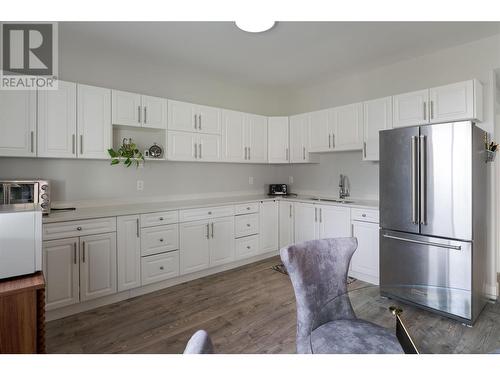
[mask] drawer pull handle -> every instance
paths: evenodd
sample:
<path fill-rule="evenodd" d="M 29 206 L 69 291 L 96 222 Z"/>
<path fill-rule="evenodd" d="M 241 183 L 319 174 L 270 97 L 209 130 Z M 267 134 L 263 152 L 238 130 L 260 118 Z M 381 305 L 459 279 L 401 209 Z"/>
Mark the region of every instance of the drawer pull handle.
<path fill-rule="evenodd" d="M 160 266 L 160 270 L 164 270 L 164 266 Z"/>
<path fill-rule="evenodd" d="M 162 238 L 160 238 L 159 241 L 162 242 L 165 240 Z"/>
<path fill-rule="evenodd" d="M 159 220 L 162 221 L 165 219 L 163 217 L 159 217 Z"/>
<path fill-rule="evenodd" d="M 80 231 L 82 230 L 82 226 L 81 228 L 80 226 L 76 228 L 79 232 Z"/>

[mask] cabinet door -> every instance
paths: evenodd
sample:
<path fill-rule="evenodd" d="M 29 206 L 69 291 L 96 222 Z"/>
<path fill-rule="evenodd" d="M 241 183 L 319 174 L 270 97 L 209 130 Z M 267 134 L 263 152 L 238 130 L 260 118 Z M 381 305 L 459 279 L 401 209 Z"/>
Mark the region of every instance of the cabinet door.
<path fill-rule="evenodd" d="M 197 122 L 195 119 L 196 114 L 195 111 L 195 106 L 192 104 L 178 101 L 168 100 L 168 129 L 171 130 L 185 131 L 192 132 L 197 131 Z"/>
<path fill-rule="evenodd" d="M 289 163 L 289 130 L 288 117 L 268 117 L 268 159 L 269 163 Z"/>
<path fill-rule="evenodd" d="M 197 134 L 195 133 L 168 131 L 168 147 L 167 152 L 169 160 L 188 161 L 192 161 L 196 160 L 198 156 L 197 142 Z"/>
<path fill-rule="evenodd" d="M 204 161 L 221 161 L 221 136 L 212 134 L 198 134 L 198 158 Z"/>
<path fill-rule="evenodd" d="M 143 112 L 142 121 L 142 127 L 161 129 L 167 129 L 167 100 L 163 98 L 154 97 L 150 96 L 142 95 L 141 99 L 142 101 L 142 108 Z"/>
<path fill-rule="evenodd" d="M 67 238 L 67 239 L 48 241 L 43 241 L 43 271 L 46 284 L 46 309 L 49 310 L 78 303 L 80 298 L 79 295 L 79 242 L 78 238 Z"/>
<path fill-rule="evenodd" d="M 116 269 L 117 265 L 116 232 L 103 234 L 80 237 L 80 295 L 81 301 L 89 300 L 116 293 L 117 289 L 117 274 Z"/>
<path fill-rule="evenodd" d="M 474 84 L 472 80 L 462 82 L 434 88 L 430 88 L 430 114 L 430 122 L 444 122 L 470 119 L 474 119 Z"/>
<path fill-rule="evenodd" d="M 214 134 L 221 135 L 221 118 L 220 109 L 212 107 L 197 105 L 195 111 L 198 116 L 198 130 L 203 133 Z"/>
<path fill-rule="evenodd" d="M 117 285 L 118 291 L 121 291 L 141 286 L 141 243 L 140 234 L 139 215 L 131 215 L 129 216 L 119 216 L 117 219 L 117 279 L 118 283 Z"/>
<path fill-rule="evenodd" d="M 180 224 L 180 273 L 185 274 L 201 270 L 208 268 L 210 259 L 209 254 L 209 245 L 210 227 L 207 220 L 200 220 L 202 221 L 189 222 Z"/>
<path fill-rule="evenodd" d="M 392 125 L 392 97 L 386 97 L 369 101 L 363 103 L 363 125 L 364 123 L 363 132 L 363 160 L 368 160 L 379 161 L 379 130 L 391 129 Z"/>
<path fill-rule="evenodd" d="M 10 91 L 0 90 L 0 156 L 32 157 L 36 156 L 36 91 Z"/>
<path fill-rule="evenodd" d="M 280 201 L 279 204 L 279 247 L 282 248 L 289 245 L 294 244 L 294 205 L 292 202 Z"/>
<path fill-rule="evenodd" d="M 331 206 L 323 205 L 325 206 L 318 206 L 319 226 L 319 238 L 323 239 L 327 238 L 351 237 L 350 216 L 350 209 L 345 207 Z"/>
<path fill-rule="evenodd" d="M 318 222 L 317 211 L 316 207 L 312 204 L 304 203 L 294 203 L 294 221 L 295 243 L 300 243 L 311 240 L 318 238 Z"/>
<path fill-rule="evenodd" d="M 77 125 L 79 136 L 77 141 L 78 147 L 78 158 L 103 159 L 108 159 L 109 157 L 107 150 L 111 147 L 112 132 L 111 117 L 111 90 L 103 88 L 77 84 Z"/>
<path fill-rule="evenodd" d="M 265 201 L 260 203 L 259 213 L 260 215 L 260 232 L 260 242 L 259 253 L 265 253 L 278 250 L 279 242 L 279 234 L 278 211 L 278 202 L 274 201 Z"/>
<path fill-rule="evenodd" d="M 74 83 L 59 81 L 57 90 L 44 90 L 38 92 L 38 101 L 37 105 L 38 111 L 38 157 L 76 158 L 76 134 L 77 129 L 76 122 L 76 84 Z"/>
<path fill-rule="evenodd" d="M 348 105 L 334 108 L 331 112 L 333 117 L 332 124 L 333 132 L 332 139 L 332 148 L 339 151 L 346 150 L 357 150 L 362 148 L 363 115 L 363 108 L 361 103 L 356 103 Z"/>
<path fill-rule="evenodd" d="M 214 219 L 210 221 L 210 238 L 209 242 L 210 260 L 210 265 L 213 266 L 224 264 L 234 260 L 234 216 L 229 217 Z"/>
<path fill-rule="evenodd" d="M 312 112 L 308 114 L 309 118 L 309 152 L 321 152 L 328 151 L 332 150 L 332 133 L 333 133 L 330 121 L 330 110 L 323 110 L 319 111 Z"/>
<path fill-rule="evenodd" d="M 358 246 L 351 260 L 351 275 L 363 281 L 379 285 L 379 233 L 378 224 L 354 221 L 352 225 L 353 229 L 353 236 L 357 238 Z"/>
<path fill-rule="evenodd" d="M 224 161 L 239 162 L 245 162 L 247 158 L 245 139 L 245 114 L 241 112 L 222 110 L 222 136 L 223 158 Z"/>
<path fill-rule="evenodd" d="M 308 146 L 309 142 L 308 137 L 309 137 L 308 122 L 308 114 L 299 114 L 301 115 L 291 116 L 290 119 L 290 159 L 291 163 L 306 163 L 309 161 Z"/>
<path fill-rule="evenodd" d="M 112 124 L 130 126 L 140 127 L 142 122 L 141 94 L 138 94 L 116 90 L 112 90 Z"/>
<path fill-rule="evenodd" d="M 419 91 L 403 94 L 393 96 L 393 128 L 425 124 L 429 122 L 429 110 L 428 106 L 429 90 L 425 89 Z"/>
<path fill-rule="evenodd" d="M 267 163 L 267 154 L 268 144 L 267 135 L 268 131 L 267 126 L 267 117 L 255 115 L 248 114 L 247 119 L 246 144 L 248 148 L 248 152 L 247 159 L 255 163 Z"/>

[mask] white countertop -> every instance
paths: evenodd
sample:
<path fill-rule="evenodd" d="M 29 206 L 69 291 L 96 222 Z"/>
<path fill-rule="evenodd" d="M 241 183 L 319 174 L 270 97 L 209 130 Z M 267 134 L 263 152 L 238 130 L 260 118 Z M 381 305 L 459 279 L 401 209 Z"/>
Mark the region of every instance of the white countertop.
<path fill-rule="evenodd" d="M 123 204 L 76 208 L 76 210 L 68 211 L 53 211 L 48 215 L 43 217 L 43 223 L 59 222 L 66 221 L 128 215 L 133 215 L 174 210 L 206 207 L 239 204 L 257 201 L 282 200 L 286 200 L 327 205 L 331 205 L 356 208 L 363 208 L 378 209 L 378 201 L 371 200 L 351 199 L 355 203 L 343 203 L 311 200 L 312 196 L 307 196 L 303 195 L 283 197 L 271 197 L 267 195 L 248 195 L 246 196 L 236 196 L 199 199 L 140 203 Z"/>

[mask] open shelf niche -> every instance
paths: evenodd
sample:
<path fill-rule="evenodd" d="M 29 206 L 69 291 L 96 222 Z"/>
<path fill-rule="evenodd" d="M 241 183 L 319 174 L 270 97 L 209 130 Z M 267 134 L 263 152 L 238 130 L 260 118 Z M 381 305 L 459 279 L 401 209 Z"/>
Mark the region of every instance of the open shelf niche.
<path fill-rule="evenodd" d="M 144 155 L 146 150 L 148 150 L 155 143 L 161 147 L 163 152 L 160 158 L 145 157 L 145 160 L 150 161 L 166 161 L 167 133 L 165 129 L 160 129 L 141 127 L 137 127 L 117 125 L 113 125 L 113 147 L 116 151 L 122 144 L 123 138 L 132 138 L 132 142 L 136 144 L 140 152 Z"/>

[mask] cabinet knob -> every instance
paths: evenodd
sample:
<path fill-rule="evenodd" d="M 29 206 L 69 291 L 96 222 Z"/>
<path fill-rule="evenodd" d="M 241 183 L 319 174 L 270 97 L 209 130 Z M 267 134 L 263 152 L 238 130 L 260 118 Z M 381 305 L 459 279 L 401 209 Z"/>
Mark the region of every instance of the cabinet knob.
<path fill-rule="evenodd" d="M 160 270 L 164 270 L 164 266 L 160 266 Z"/>
<path fill-rule="evenodd" d="M 163 217 L 159 217 L 159 220 L 162 221 L 165 219 Z"/>
<path fill-rule="evenodd" d="M 162 238 L 160 238 L 159 241 L 162 242 L 165 240 Z"/>
<path fill-rule="evenodd" d="M 81 228 L 80 226 L 76 228 L 79 232 L 80 231 L 82 230 L 82 226 Z"/>
<path fill-rule="evenodd" d="M 248 228 L 249 227 L 252 225 L 248 223 L 246 224 Z"/>
<path fill-rule="evenodd" d="M 248 207 L 247 206 L 247 210 L 250 210 L 252 208 Z"/>
<path fill-rule="evenodd" d="M 212 212 L 210 211 L 209 210 L 208 215 L 212 215 Z"/>
<path fill-rule="evenodd" d="M 252 247 L 248 246 L 245 248 L 249 249 Z"/>
<path fill-rule="evenodd" d="M 362 217 L 366 217 L 366 214 L 362 214 Z"/>

